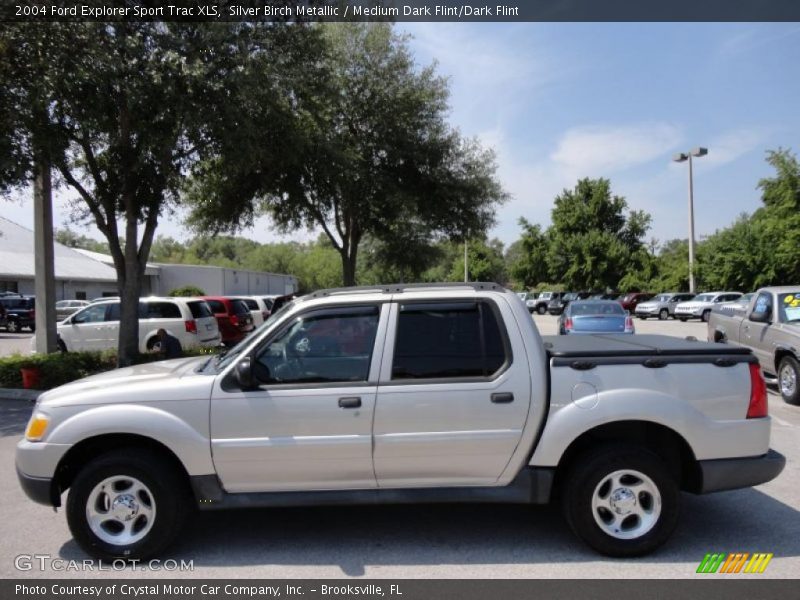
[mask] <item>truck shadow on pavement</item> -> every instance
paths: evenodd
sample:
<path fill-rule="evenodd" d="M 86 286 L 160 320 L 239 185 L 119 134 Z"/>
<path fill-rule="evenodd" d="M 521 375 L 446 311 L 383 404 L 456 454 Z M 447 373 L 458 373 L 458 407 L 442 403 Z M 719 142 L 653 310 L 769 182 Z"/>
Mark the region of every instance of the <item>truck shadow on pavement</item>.
<path fill-rule="evenodd" d="M 749 489 L 703 497 L 684 495 L 682 520 L 671 540 L 655 554 L 637 559 L 624 560 L 604 558 L 583 545 L 570 531 L 556 507 L 530 507 L 515 505 L 438 505 L 273 509 L 199 513 L 192 521 L 184 540 L 168 552 L 168 558 L 193 560 L 195 569 L 222 567 L 254 567 L 249 577 L 258 577 L 261 566 L 338 566 L 345 576 L 364 576 L 368 566 L 509 565 L 598 562 L 621 565 L 619 575 L 624 576 L 624 564 L 647 563 L 690 563 L 690 569 L 677 577 L 689 577 L 707 552 L 773 552 L 776 557 L 800 557 L 800 512 L 757 490 Z M 85 557 L 73 540 L 61 547 L 62 558 L 81 560 Z"/>

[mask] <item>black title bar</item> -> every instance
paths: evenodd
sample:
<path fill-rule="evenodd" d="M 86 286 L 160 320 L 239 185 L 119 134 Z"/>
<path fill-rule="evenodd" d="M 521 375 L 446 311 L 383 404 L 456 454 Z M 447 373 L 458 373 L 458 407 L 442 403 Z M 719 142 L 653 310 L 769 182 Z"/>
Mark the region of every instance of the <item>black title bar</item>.
<path fill-rule="evenodd" d="M 502 0 L 498 1 L 408 0 L 245 0 L 238 1 L 180 0 L 168 1 L 136 0 L 3 0 L 0 4 L 0 21 L 46 22 L 51 21 L 183 21 L 205 22 L 226 21 L 288 21 L 321 22 L 352 21 L 497 22 L 800 22 L 800 0 Z"/>

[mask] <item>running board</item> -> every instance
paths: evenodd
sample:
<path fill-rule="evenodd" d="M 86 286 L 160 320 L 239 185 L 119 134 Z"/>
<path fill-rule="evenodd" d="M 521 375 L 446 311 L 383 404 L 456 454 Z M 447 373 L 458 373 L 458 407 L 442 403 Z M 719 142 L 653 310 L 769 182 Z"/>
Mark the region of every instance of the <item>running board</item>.
<path fill-rule="evenodd" d="M 510 484 L 503 486 L 432 488 L 393 489 L 377 488 L 358 490 L 338 490 L 287 492 L 256 492 L 230 493 L 225 491 L 216 475 L 191 476 L 190 481 L 200 510 L 210 510 L 241 508 L 389 504 L 460 503 L 492 503 L 547 504 L 550 500 L 555 468 L 524 468 Z"/>

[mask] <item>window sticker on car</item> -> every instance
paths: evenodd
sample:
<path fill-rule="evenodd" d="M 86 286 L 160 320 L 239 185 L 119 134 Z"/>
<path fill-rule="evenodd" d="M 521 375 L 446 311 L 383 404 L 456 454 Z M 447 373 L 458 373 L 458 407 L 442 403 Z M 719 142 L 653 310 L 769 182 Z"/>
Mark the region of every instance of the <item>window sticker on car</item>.
<path fill-rule="evenodd" d="M 800 321 L 800 302 L 799 300 L 795 306 L 795 302 L 789 307 L 785 308 L 786 321 Z"/>

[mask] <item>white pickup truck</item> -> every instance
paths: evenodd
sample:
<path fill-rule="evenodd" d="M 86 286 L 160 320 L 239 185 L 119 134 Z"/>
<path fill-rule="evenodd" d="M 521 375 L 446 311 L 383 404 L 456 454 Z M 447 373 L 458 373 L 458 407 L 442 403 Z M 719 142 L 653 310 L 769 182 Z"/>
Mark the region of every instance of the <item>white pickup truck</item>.
<path fill-rule="evenodd" d="M 370 503 L 442 502 L 545 503 L 557 498 L 573 531 L 598 552 L 613 556 L 643 555 L 665 542 L 676 525 L 681 491 L 704 493 L 762 484 L 779 475 L 786 459 L 769 448 L 770 430 L 765 385 L 754 357 L 748 349 L 660 336 L 540 337 L 524 303 L 514 294 L 492 283 L 325 290 L 291 301 L 224 357 L 178 359 L 100 374 L 50 391 L 40 396 L 15 457 L 21 485 L 33 500 L 56 507 L 69 488 L 66 512 L 71 532 L 83 549 L 97 558 L 142 558 L 159 553 L 178 535 L 192 509 Z"/>

